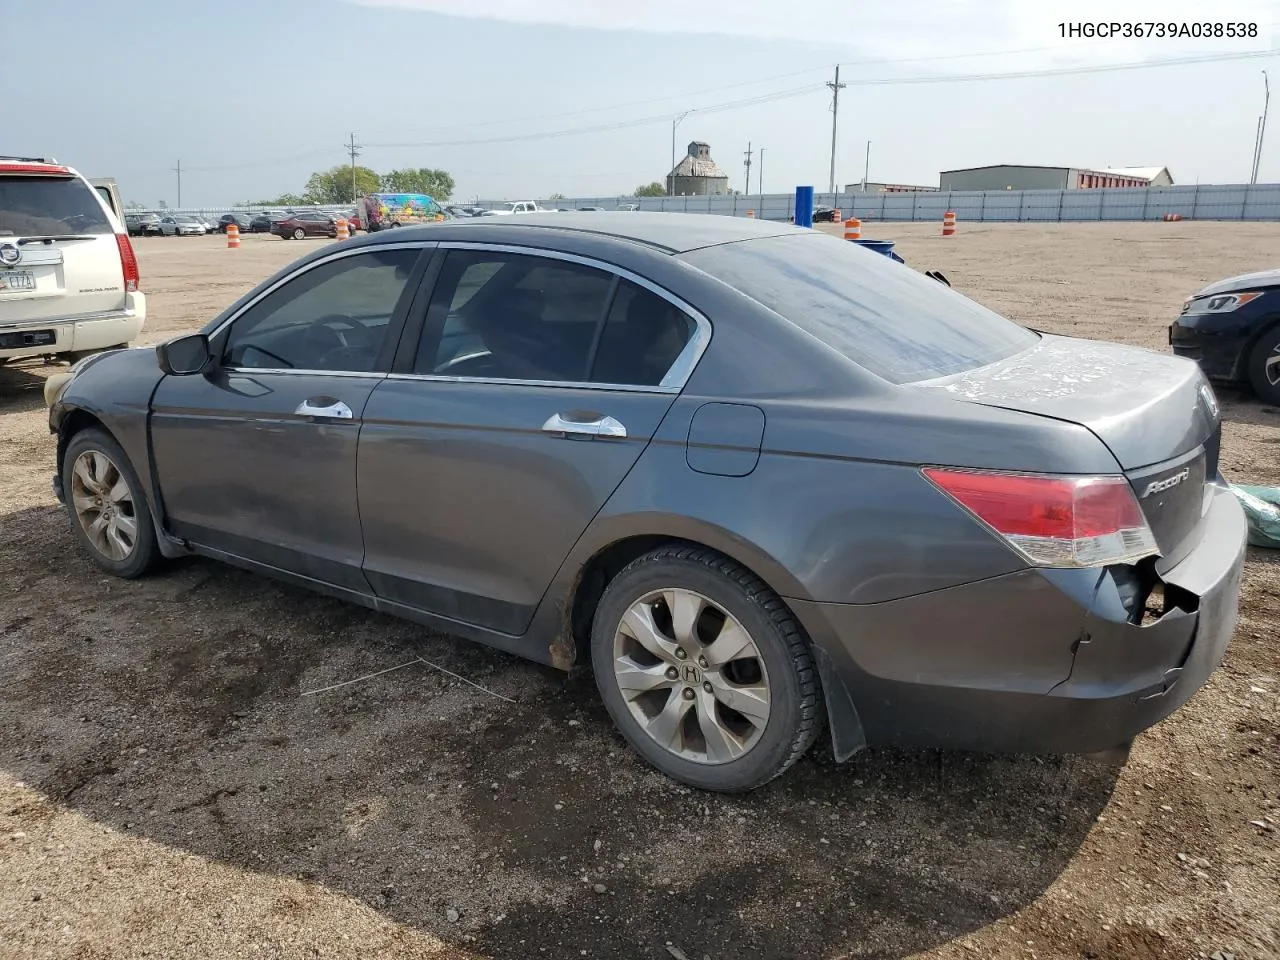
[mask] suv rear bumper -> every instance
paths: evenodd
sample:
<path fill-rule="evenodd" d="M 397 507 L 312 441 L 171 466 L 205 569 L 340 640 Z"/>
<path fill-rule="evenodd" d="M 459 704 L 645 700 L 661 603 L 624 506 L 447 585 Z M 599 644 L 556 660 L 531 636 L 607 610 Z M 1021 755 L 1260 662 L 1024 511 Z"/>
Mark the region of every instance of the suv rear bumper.
<path fill-rule="evenodd" d="M 126 294 L 126 306 L 123 310 L 40 320 L 0 321 L 0 359 L 11 359 L 94 350 L 126 344 L 135 338 L 145 326 L 146 300 L 144 293 Z"/>

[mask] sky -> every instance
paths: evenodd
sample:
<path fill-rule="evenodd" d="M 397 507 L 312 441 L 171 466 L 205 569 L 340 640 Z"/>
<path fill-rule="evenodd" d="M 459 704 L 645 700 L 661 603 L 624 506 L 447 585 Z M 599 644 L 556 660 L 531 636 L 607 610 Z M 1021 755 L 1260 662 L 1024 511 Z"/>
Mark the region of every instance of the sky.
<path fill-rule="evenodd" d="M 546 199 L 555 192 L 572 197 L 616 197 L 665 176 L 672 163 L 673 121 L 677 160 L 691 140 L 704 140 L 737 189 L 745 189 L 745 151 L 752 150 L 750 192 L 784 192 L 804 183 L 827 189 L 832 135 L 830 79 L 840 63 L 836 183 L 860 181 L 870 140 L 869 180 L 936 185 L 940 170 L 997 163 L 1084 167 L 1168 166 L 1179 184 L 1247 182 L 1268 70 L 1280 90 L 1280 0 L 863 0 L 224 0 L 0 1 L 7 78 L 19 84 L 0 133 L 4 154 L 54 157 L 90 176 L 115 176 L 126 202 L 177 205 L 180 163 L 182 206 L 213 208 L 301 191 L 311 172 L 350 162 L 344 146 L 353 133 L 362 163 L 382 172 L 398 167 L 442 167 L 456 179 L 455 199 Z M 1255 39 L 1063 38 L 1060 23 L 1257 23 Z M 1259 180 L 1280 181 L 1280 112 L 1270 116 Z"/>

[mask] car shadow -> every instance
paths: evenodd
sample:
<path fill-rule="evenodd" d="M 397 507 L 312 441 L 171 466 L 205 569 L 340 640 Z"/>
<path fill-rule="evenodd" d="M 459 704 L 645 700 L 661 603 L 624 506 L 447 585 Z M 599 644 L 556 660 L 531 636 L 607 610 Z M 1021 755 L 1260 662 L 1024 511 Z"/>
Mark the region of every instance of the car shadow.
<path fill-rule="evenodd" d="M 1029 904 L 1058 877 L 1109 800 L 1119 767 L 1096 758 L 1005 758 L 926 751 L 874 751 L 836 766 L 824 741 L 781 779 L 749 795 L 720 796 L 687 789 L 648 769 L 613 730 L 591 682 L 207 561 L 183 561 L 139 582 L 105 578 L 75 549 L 60 510 L 47 506 L 0 516 L 0 595 L 11 598 L 0 618 L 0 768 L 62 804 L 112 828 L 246 869 L 308 879 L 368 903 L 391 918 L 468 949 L 504 956 L 668 957 L 667 943 L 692 956 L 905 957 L 978 929 Z"/>
<path fill-rule="evenodd" d="M 0 415 L 27 412 L 38 409 L 44 405 L 43 394 L 44 383 L 49 373 L 60 368 L 24 364 L 19 366 L 9 365 L 0 365 Z"/>

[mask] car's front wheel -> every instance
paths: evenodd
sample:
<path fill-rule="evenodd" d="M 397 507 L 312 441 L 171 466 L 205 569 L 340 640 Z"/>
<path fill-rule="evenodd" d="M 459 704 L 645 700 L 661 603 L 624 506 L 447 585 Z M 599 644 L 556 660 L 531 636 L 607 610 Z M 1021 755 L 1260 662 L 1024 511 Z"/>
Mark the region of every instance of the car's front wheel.
<path fill-rule="evenodd" d="M 1265 402 L 1280 406 L 1280 323 L 1264 332 L 1252 350 L 1248 359 L 1248 373 L 1250 382 L 1257 396 Z"/>
<path fill-rule="evenodd" d="M 752 573 L 714 551 L 691 545 L 673 545 L 656 549 L 632 562 L 608 584 L 593 620 L 591 651 L 596 683 L 612 719 L 632 746 L 660 771 L 694 787 L 724 792 L 747 791 L 770 781 L 802 756 L 818 736 L 824 720 L 818 674 L 806 637 L 783 601 Z"/>
<path fill-rule="evenodd" d="M 306 230 L 300 227 L 294 229 L 292 235 L 294 239 L 301 240 L 306 237 Z"/>
<path fill-rule="evenodd" d="M 63 493 L 75 535 L 92 559 L 106 571 L 122 578 L 137 578 L 152 568 L 160 556 L 154 528 L 141 483 L 122 448 L 105 431 L 90 427 L 77 433 L 67 445 L 61 466 L 61 478 Z"/>

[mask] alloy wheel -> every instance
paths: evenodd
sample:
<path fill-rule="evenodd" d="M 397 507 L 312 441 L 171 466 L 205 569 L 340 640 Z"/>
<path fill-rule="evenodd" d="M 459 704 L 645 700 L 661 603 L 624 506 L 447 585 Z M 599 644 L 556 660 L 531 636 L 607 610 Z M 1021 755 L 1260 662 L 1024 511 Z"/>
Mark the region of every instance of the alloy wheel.
<path fill-rule="evenodd" d="M 1264 367 L 1264 374 L 1268 382 L 1273 386 L 1280 386 L 1280 343 L 1278 343 L 1269 357 L 1265 360 Z"/>
<path fill-rule="evenodd" d="M 102 556 L 117 562 L 127 560 L 137 546 L 138 525 L 134 498 L 120 469 L 106 454 L 98 450 L 87 450 L 77 457 L 72 470 L 71 497 L 77 519 L 91 544 Z"/>
<path fill-rule="evenodd" d="M 699 763 L 723 764 L 740 758 L 756 745 L 768 722 L 770 711 L 770 688 L 761 652 L 748 632 L 732 615 L 703 595 L 684 589 L 666 589 L 646 594 L 629 607 L 615 633 L 613 667 L 615 680 L 631 715 L 646 734 L 674 755 Z"/>

